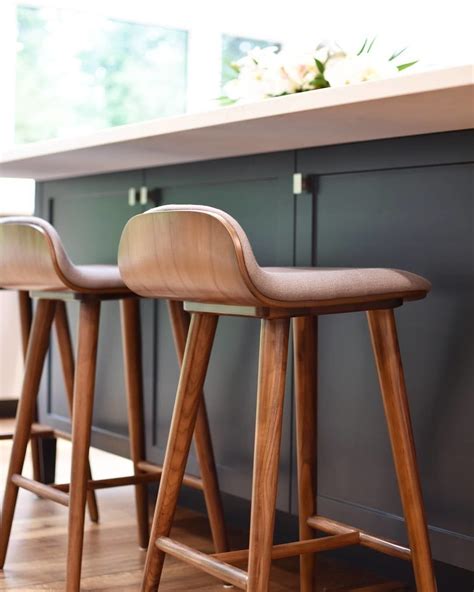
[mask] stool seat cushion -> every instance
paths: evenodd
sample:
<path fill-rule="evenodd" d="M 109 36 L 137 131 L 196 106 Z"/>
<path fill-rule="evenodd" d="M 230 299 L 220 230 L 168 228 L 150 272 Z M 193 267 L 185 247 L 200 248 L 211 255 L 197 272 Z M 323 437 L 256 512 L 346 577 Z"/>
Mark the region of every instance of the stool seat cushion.
<path fill-rule="evenodd" d="M 76 265 L 70 259 L 55 228 L 45 220 L 35 217 L 7 217 L 0 220 L 0 287 L 13 289 L 39 291 L 71 291 L 81 293 L 125 293 L 129 292 L 121 278 L 117 265 Z"/>
<path fill-rule="evenodd" d="M 319 301 L 363 300 L 381 296 L 404 295 L 409 297 L 409 293 L 425 293 L 430 290 L 430 282 L 418 275 L 402 270 L 382 268 L 334 268 L 280 267 L 260 267 L 253 270 L 252 278 L 256 286 L 262 294 L 275 300 L 294 301 Z"/>
<path fill-rule="evenodd" d="M 68 270 L 70 280 L 76 285 L 78 289 L 86 290 L 99 291 L 120 290 L 125 292 L 129 291 L 122 279 L 117 265 L 96 264 L 84 265 L 73 265 Z"/>

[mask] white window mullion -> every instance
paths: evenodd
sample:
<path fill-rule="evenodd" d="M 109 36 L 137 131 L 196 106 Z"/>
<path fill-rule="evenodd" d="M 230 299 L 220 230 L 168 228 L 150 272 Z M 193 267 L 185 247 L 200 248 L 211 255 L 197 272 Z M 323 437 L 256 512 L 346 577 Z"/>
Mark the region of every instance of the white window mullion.
<path fill-rule="evenodd" d="M 217 30 L 201 27 L 193 27 L 189 29 L 188 38 L 187 86 L 187 111 L 193 112 L 211 108 L 213 100 L 221 95 L 221 74 L 222 38 L 221 33 Z"/>

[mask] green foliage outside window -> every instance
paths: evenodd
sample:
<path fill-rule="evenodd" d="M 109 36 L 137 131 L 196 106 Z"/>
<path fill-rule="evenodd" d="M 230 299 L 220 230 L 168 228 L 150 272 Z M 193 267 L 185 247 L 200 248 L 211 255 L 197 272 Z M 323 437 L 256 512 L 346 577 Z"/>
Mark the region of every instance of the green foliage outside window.
<path fill-rule="evenodd" d="M 184 113 L 186 105 L 187 32 L 102 18 L 66 10 L 35 8 L 20 6 L 17 13 L 18 23 L 18 41 L 16 95 L 16 142 L 21 143 L 41 140 L 160 117 Z"/>

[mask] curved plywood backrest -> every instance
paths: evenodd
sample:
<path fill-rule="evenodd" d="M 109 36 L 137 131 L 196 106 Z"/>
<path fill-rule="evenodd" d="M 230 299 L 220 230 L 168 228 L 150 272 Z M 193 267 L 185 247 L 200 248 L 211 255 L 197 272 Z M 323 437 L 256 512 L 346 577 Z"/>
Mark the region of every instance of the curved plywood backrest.
<path fill-rule="evenodd" d="M 244 232 L 235 220 L 220 210 L 201 206 L 165 206 L 154 209 L 130 219 L 123 232 L 119 249 L 119 266 L 123 280 L 132 291 L 144 296 L 217 303 L 229 303 L 253 305 L 262 303 L 249 275 L 249 268 L 258 267 Z"/>
<path fill-rule="evenodd" d="M 0 288 L 27 290 L 45 289 L 65 287 L 61 271 L 61 262 L 70 263 L 54 228 L 48 223 L 40 218 L 30 217 L 9 217 L 0 219 Z"/>

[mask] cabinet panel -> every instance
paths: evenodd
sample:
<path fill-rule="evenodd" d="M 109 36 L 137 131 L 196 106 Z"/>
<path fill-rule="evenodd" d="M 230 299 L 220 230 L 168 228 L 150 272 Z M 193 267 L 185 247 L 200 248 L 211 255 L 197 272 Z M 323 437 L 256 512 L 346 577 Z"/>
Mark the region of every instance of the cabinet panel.
<path fill-rule="evenodd" d="M 129 207 L 128 202 L 128 188 L 132 186 L 139 187 L 142 179 L 141 173 L 127 173 L 45 183 L 42 187 L 41 214 L 52 222 L 58 231 L 72 260 L 79 264 L 116 264 L 118 244 L 123 227 L 128 219 L 140 211 L 139 206 Z M 126 406 L 124 389 L 119 304 L 114 301 L 102 303 L 94 413 L 94 426 L 96 430 L 105 431 L 120 437 L 127 435 Z M 64 389 L 61 368 L 55 340 L 53 340 L 52 351 L 49 361 L 49 384 L 46 390 L 46 399 L 41 412 L 46 413 L 48 422 L 61 426 L 70 424 Z M 68 314 L 75 345 L 79 307 L 78 303 L 67 303 Z M 120 448 L 125 448 L 126 440 Z"/>
<path fill-rule="evenodd" d="M 410 270 L 428 278 L 434 286 L 427 300 L 407 304 L 396 311 L 422 480 L 435 557 L 472 569 L 474 525 L 474 480 L 471 468 L 474 451 L 472 420 L 474 413 L 474 341 L 473 164 L 452 165 L 320 175 L 318 179 L 316 224 L 314 242 L 317 266 L 390 267 Z M 375 528 L 382 534 L 399 538 L 405 536 L 397 517 L 402 515 L 365 316 L 360 313 L 320 318 L 319 331 L 319 481 L 320 511 L 328 511 L 341 520 L 351 520 L 362 527 Z M 371 518 L 366 510 L 378 513 L 377 521 Z"/>

